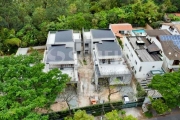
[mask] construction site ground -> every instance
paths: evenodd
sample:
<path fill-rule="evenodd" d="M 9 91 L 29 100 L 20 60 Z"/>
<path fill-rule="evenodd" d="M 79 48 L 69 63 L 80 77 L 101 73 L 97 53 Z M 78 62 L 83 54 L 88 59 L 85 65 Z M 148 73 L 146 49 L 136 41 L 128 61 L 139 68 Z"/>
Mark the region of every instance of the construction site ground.
<path fill-rule="evenodd" d="M 71 108 L 75 108 L 88 106 L 91 105 L 90 98 L 91 97 L 98 97 L 99 101 L 97 101 L 97 103 L 101 101 L 108 102 L 108 93 L 109 95 L 108 87 L 103 86 L 99 86 L 99 91 L 96 91 L 95 86 L 92 81 L 93 81 L 93 63 L 90 58 L 89 56 L 83 57 L 79 55 L 78 58 L 78 68 L 79 78 L 80 83 L 77 89 L 77 93 L 76 97 L 73 98 L 70 102 Z M 68 109 L 66 102 L 58 98 L 56 101 L 56 103 L 51 106 L 51 108 L 53 111 L 57 111 L 66 110 Z M 111 98 L 111 102 L 120 101 L 122 100 L 122 95 L 124 90 L 128 88 L 125 87 L 122 89 L 123 91 L 122 91 L 112 94 L 110 98 Z M 111 88 L 111 92 L 120 90 L 118 86 L 116 87 Z M 129 90 L 129 86 L 128 89 Z M 128 90 L 125 90 L 126 91 Z"/>

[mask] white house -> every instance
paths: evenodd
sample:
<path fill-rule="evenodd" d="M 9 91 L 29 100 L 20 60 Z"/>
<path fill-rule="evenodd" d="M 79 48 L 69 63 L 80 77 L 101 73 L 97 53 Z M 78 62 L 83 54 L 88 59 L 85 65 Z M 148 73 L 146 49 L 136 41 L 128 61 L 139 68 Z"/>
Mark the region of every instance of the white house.
<path fill-rule="evenodd" d="M 158 39 L 150 39 L 147 37 L 142 37 L 138 36 L 140 37 L 124 37 L 124 46 L 123 50 L 126 58 L 127 58 L 127 61 L 131 67 L 132 71 L 133 71 L 136 78 L 140 79 L 144 79 L 146 78 L 148 73 L 153 70 L 161 70 L 161 68 L 163 63 L 162 52 L 158 45 L 156 45 L 156 42 L 153 42 Z"/>
<path fill-rule="evenodd" d="M 60 30 L 58 31 L 50 31 L 48 34 L 46 45 L 47 48 L 44 53 L 44 57 L 43 61 L 45 64 L 45 71 L 48 71 L 54 68 L 58 68 L 59 69 L 64 73 L 68 74 L 71 78 L 71 83 L 78 83 L 79 79 L 78 81 L 77 64 L 77 53 L 74 47 L 78 45 L 75 42 L 75 40 L 80 39 L 78 35 L 73 35 L 73 30 Z"/>

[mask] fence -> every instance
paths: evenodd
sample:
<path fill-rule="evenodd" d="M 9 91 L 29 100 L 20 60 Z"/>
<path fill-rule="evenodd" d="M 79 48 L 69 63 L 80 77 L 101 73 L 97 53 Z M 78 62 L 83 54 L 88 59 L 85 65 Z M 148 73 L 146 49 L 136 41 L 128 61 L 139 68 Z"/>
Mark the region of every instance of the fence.
<path fill-rule="evenodd" d="M 125 104 L 122 103 L 124 102 L 119 102 L 111 103 L 99 104 L 85 107 L 73 109 L 72 108 L 71 113 L 77 112 L 75 111 L 79 110 L 84 110 L 88 113 L 86 114 L 92 114 L 94 116 L 98 116 L 106 113 L 111 111 L 115 109 L 120 110 L 124 108 L 138 107 L 142 106 L 144 99 L 143 97 L 143 99 L 139 99 L 137 102 L 133 102 Z M 50 113 L 48 114 L 49 116 L 49 120 L 59 120 L 64 118 L 68 116 L 69 116 L 69 112 L 67 109 L 66 111 L 62 111 L 54 113 Z M 45 115 L 47 115 L 46 113 Z"/>

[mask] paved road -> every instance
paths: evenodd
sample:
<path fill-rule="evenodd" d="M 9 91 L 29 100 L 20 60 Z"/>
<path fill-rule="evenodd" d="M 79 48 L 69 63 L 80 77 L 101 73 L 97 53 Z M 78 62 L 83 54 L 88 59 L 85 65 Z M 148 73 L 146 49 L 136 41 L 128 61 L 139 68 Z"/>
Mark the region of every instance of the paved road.
<path fill-rule="evenodd" d="M 180 114 L 178 112 L 177 114 L 173 114 L 159 117 L 150 119 L 148 120 L 180 120 Z"/>

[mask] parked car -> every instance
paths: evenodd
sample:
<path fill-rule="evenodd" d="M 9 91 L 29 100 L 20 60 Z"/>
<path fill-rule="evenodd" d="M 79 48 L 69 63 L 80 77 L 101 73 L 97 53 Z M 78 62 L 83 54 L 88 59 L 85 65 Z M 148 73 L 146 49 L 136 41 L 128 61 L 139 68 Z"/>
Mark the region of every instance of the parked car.
<path fill-rule="evenodd" d="M 122 99 L 123 99 L 124 103 L 124 104 L 129 103 L 129 97 L 126 95 L 124 95 Z"/>

